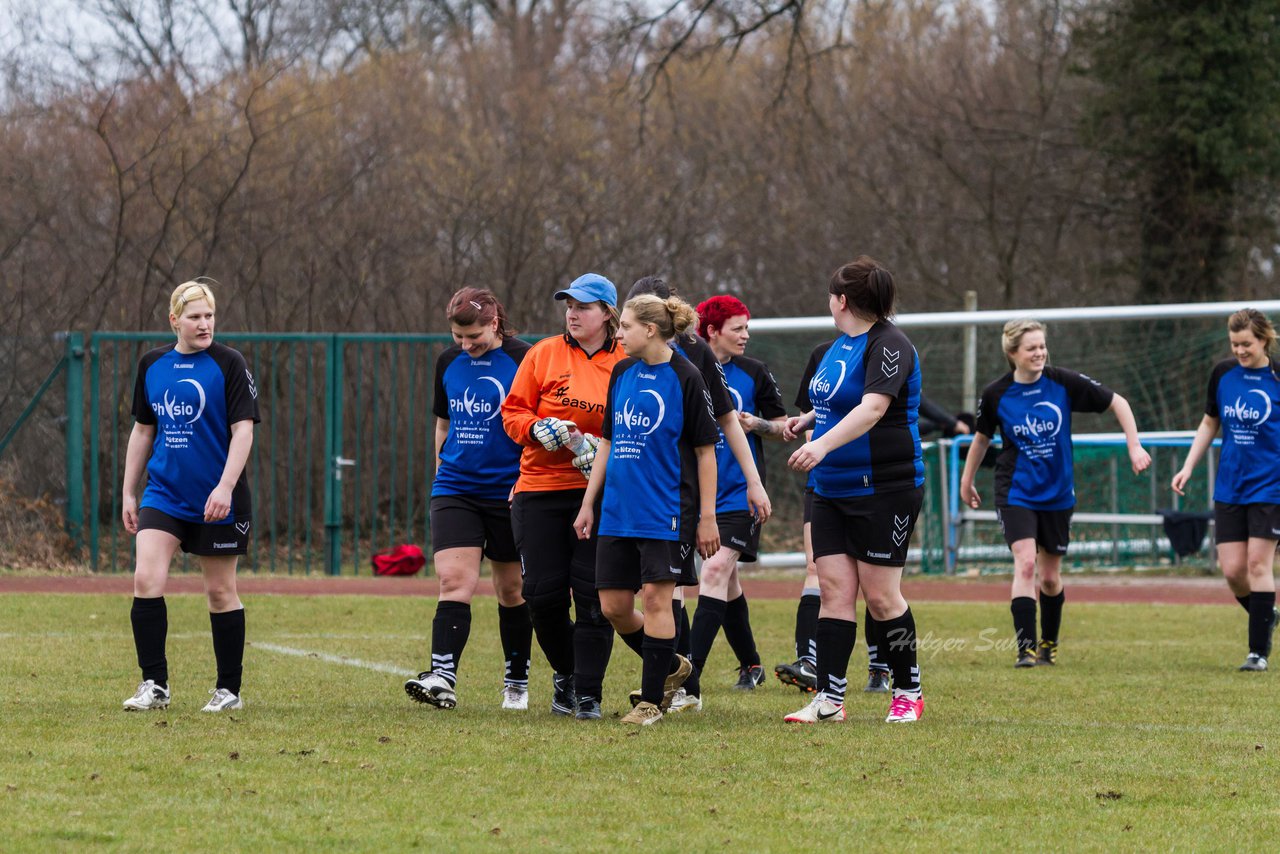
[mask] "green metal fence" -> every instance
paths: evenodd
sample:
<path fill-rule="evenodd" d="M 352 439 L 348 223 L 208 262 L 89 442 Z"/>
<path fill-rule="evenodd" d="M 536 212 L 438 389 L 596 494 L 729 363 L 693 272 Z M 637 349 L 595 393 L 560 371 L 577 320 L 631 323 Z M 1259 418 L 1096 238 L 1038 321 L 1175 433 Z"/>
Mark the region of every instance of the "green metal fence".
<path fill-rule="evenodd" d="M 244 568 L 285 574 L 364 571 L 372 552 L 403 542 L 429 544 L 428 506 L 433 456 L 430 409 L 434 361 L 451 340 L 449 335 L 293 334 L 230 333 L 218 339 L 242 351 L 256 379 L 263 422 L 257 429 L 247 472 L 254 503 L 255 534 Z M 68 495 L 88 491 L 87 520 L 68 510 L 69 531 L 85 530 L 90 561 L 94 570 L 123 571 L 132 567 L 132 542 L 119 525 L 124 456 L 133 422 L 131 404 L 137 361 L 146 350 L 172 340 L 166 333 L 101 332 L 91 336 L 87 350 L 88 455 L 81 465 L 75 459 L 75 430 L 68 429 Z M 67 383 L 67 412 L 84 411 L 83 384 Z"/>
<path fill-rule="evenodd" d="M 258 427 L 247 473 L 254 498 L 255 533 L 244 569 L 284 574 L 367 573 L 371 553 L 406 541 L 429 549 L 428 509 L 433 455 L 432 381 L 435 358 L 452 342 L 448 335 L 288 333 L 228 333 L 219 339 L 242 350 L 257 380 L 263 423 Z M 131 404 L 137 361 L 146 350 L 173 340 L 168 333 L 100 332 L 86 338 L 77 332 L 58 336 L 59 360 L 50 347 L 14 367 L 22 381 L 7 398 L 0 449 L 25 460 L 65 453 L 65 467 L 40 465 L 38 458 L 23 473 L 39 468 L 42 480 L 33 487 L 57 495 L 64 470 L 66 529 L 73 542 L 84 545 L 95 571 L 122 572 L 133 568 L 133 538 L 124 533 L 120 520 L 124 456 L 133 422 Z M 1114 459 L 1092 467 L 1087 452 L 1078 457 L 1077 478 L 1082 510 L 1159 507 L 1175 454 L 1164 454 L 1148 479 L 1117 478 Z M 761 536 L 764 553 L 800 551 L 803 479 L 785 468 L 792 445 L 767 441 L 765 454 L 775 515 Z M 924 573 L 944 571 L 948 539 L 943 505 L 954 486 L 944 447 L 928 446 L 926 492 L 917 541 Z M 777 366 L 785 400 L 789 402 L 812 337 L 770 334 L 752 345 L 756 355 Z M 53 391 L 60 377 L 65 380 L 65 402 Z M 1134 538 L 1111 531 L 1114 542 Z"/>
<path fill-rule="evenodd" d="M 429 549 L 429 498 L 433 459 L 432 382 L 436 357 L 451 344 L 451 336 L 394 334 L 232 333 L 219 338 L 243 352 L 256 379 L 263 422 L 257 429 L 247 473 L 254 501 L 255 534 L 242 565 L 247 570 L 286 574 L 365 573 L 372 553 L 407 541 Z M 63 354 L 38 386 L 20 414 L 0 439 L 1 452 L 44 398 L 44 409 L 57 395 L 46 394 L 59 376 L 65 376 L 66 529 L 73 542 L 85 545 L 94 571 L 121 572 L 132 569 L 134 540 L 122 530 L 121 489 L 128 438 L 134 422 L 131 411 L 136 365 L 143 352 L 172 340 L 168 333 L 100 332 L 85 339 L 79 332 L 63 335 Z M 801 549 L 801 511 L 804 479 L 785 468 L 793 445 L 770 442 L 764 444 L 769 488 L 776 514 L 762 534 L 762 551 L 794 553 Z M 917 541 L 925 573 L 944 571 L 947 540 L 943 506 L 948 491 L 946 454 L 941 446 L 927 444 L 925 504 Z M 788 401 L 804 345 L 778 348 L 776 335 L 758 348 L 773 357 Z"/>
<path fill-rule="evenodd" d="M 288 574 L 368 572 L 370 554 L 403 542 L 419 543 L 429 552 L 428 508 L 433 459 L 432 381 L 436 357 L 453 342 L 448 335 L 290 333 L 227 333 L 218 339 L 242 351 L 256 378 L 263 421 L 257 428 L 247 471 L 254 504 L 255 535 L 242 565 L 246 570 Z M 124 456 L 134 421 L 131 412 L 136 366 L 143 352 L 172 340 L 168 333 L 102 332 L 89 336 L 87 348 L 79 335 L 68 336 L 66 345 L 67 479 L 67 530 L 77 542 L 85 542 L 94 571 L 121 572 L 133 568 L 133 538 L 124 533 L 120 520 Z M 785 468 L 790 445 L 766 443 L 770 490 L 776 517 L 764 530 L 764 551 L 787 552 L 800 550 L 803 479 Z M 931 554 L 941 554 L 944 544 L 940 528 L 929 536 Z M 928 501 L 937 504 L 931 476 Z M 941 562 L 930 561 L 925 570 L 938 571 Z"/>

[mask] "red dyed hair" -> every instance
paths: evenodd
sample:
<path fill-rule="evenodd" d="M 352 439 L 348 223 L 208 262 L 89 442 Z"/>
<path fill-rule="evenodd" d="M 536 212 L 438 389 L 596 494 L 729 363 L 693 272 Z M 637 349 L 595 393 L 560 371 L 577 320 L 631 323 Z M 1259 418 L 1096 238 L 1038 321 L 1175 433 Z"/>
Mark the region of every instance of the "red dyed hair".
<path fill-rule="evenodd" d="M 720 330 L 726 322 L 733 317 L 742 315 L 750 319 L 750 313 L 747 307 L 741 300 L 729 295 L 719 295 L 708 299 L 698 305 L 696 309 L 698 316 L 698 334 L 705 339 L 709 338 L 708 333 L 708 327 L 714 327 Z"/>

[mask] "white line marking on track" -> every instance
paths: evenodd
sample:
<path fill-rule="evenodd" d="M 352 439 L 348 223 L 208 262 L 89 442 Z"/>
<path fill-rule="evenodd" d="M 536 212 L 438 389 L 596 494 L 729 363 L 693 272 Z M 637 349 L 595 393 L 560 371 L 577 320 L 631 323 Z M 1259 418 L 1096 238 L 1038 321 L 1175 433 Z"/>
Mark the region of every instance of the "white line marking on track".
<path fill-rule="evenodd" d="M 257 641 L 253 641 L 249 645 L 253 648 L 290 656 L 315 659 L 329 663 L 345 665 L 400 676 L 416 676 L 415 672 L 400 666 L 376 662 L 370 662 L 355 658 L 284 646 Z"/>

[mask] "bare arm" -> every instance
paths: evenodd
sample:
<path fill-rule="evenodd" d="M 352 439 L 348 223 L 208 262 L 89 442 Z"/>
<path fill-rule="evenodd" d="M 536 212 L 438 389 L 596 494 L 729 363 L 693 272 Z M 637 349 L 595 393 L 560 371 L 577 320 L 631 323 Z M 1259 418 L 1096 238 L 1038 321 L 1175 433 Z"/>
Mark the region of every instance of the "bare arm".
<path fill-rule="evenodd" d="M 227 460 L 220 481 L 208 497 L 204 509 L 204 519 L 208 522 L 219 521 L 227 517 L 231 509 L 232 491 L 244 468 L 253 443 L 253 421 L 246 419 L 231 424 L 231 438 L 227 455 Z"/>
<path fill-rule="evenodd" d="M 807 472 L 817 466 L 828 453 L 864 435 L 881 419 L 892 401 L 891 397 L 885 394 L 871 393 L 864 396 L 861 402 L 845 416 L 829 431 L 817 440 L 807 442 L 793 453 L 788 462 L 789 467 L 797 471 Z"/>
<path fill-rule="evenodd" d="M 702 445 L 695 447 L 699 480 L 700 515 L 696 534 L 698 550 L 704 559 L 708 559 L 720 549 L 720 540 L 715 512 L 718 475 L 714 445 Z"/>
<path fill-rule="evenodd" d="M 1150 467 L 1151 459 L 1149 453 L 1144 450 L 1140 442 L 1135 419 L 1131 407 L 1125 398 L 1115 393 L 1109 408 L 1114 414 L 1125 436 L 1132 468 L 1134 474 L 1138 474 Z"/>
<path fill-rule="evenodd" d="M 149 425 L 134 423 L 127 445 L 122 492 L 122 518 L 125 529 L 131 534 L 137 534 L 137 517 L 140 498 L 139 492 L 143 475 L 152 450 L 157 429 L 156 425 Z"/>
<path fill-rule="evenodd" d="M 780 441 L 784 439 L 783 433 L 787 420 L 785 416 L 773 419 L 764 419 L 749 413 L 739 413 L 738 417 L 744 432 L 759 436 L 763 439 Z"/>
<path fill-rule="evenodd" d="M 1180 495 L 1185 495 L 1184 488 L 1193 471 L 1210 446 L 1218 431 L 1220 423 L 1218 419 L 1209 415 L 1205 415 L 1197 429 L 1195 437 L 1182 467 L 1174 476 L 1171 483 L 1172 490 Z"/>
<path fill-rule="evenodd" d="M 440 457 L 443 446 L 448 434 L 450 425 L 449 420 L 443 418 L 437 417 L 435 422 L 434 435 L 434 470 L 438 471 L 440 464 Z"/>
<path fill-rule="evenodd" d="M 601 438 L 597 447 L 595 461 L 592 466 L 592 472 L 585 491 L 579 513 L 573 524 L 573 529 L 578 538 L 584 540 L 589 539 L 591 530 L 594 524 L 594 505 L 603 488 L 611 444 L 610 440 Z"/>
<path fill-rule="evenodd" d="M 971 443 L 960 483 L 960 498 L 963 503 L 972 508 L 977 509 L 981 503 L 981 499 L 974 486 L 974 479 L 988 448 L 991 443 L 991 438 L 980 432 L 975 432 Z"/>
<path fill-rule="evenodd" d="M 748 507 L 761 523 L 767 521 L 772 511 L 770 501 L 764 487 L 748 442 L 737 417 L 736 411 L 730 411 L 716 419 L 736 460 L 744 473 L 747 485 Z"/>

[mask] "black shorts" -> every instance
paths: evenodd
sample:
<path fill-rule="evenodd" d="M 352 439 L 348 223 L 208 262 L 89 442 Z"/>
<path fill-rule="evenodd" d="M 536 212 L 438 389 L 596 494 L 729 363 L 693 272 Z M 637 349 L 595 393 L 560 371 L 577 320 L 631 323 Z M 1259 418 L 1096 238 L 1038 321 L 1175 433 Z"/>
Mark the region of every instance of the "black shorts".
<path fill-rule="evenodd" d="M 814 558 L 843 554 L 873 565 L 900 567 L 905 565 L 911 538 L 923 499 L 923 488 L 848 498 L 829 498 L 815 495 L 812 508 L 811 536 Z"/>
<path fill-rule="evenodd" d="M 722 547 L 727 547 L 737 550 L 740 554 L 738 560 L 742 562 L 753 562 L 757 560 L 760 535 L 760 526 L 756 518 L 748 511 L 733 511 L 725 513 L 718 513 L 716 517 Z"/>
<path fill-rule="evenodd" d="M 693 544 L 645 538 L 615 537 L 606 535 L 598 538 L 597 546 L 596 589 L 626 589 L 638 592 L 644 583 L 671 582 L 683 586 L 686 557 L 694 552 Z"/>
<path fill-rule="evenodd" d="M 1067 554 L 1070 537 L 1070 523 L 1075 508 L 1059 510 L 1039 510 L 1018 506 L 1006 506 L 995 509 L 1006 543 L 1010 546 L 1022 539 L 1035 539 L 1038 549 L 1049 554 L 1062 555 Z"/>
<path fill-rule="evenodd" d="M 251 517 L 239 517 L 230 523 L 216 523 L 190 522 L 173 517 L 155 508 L 143 507 L 138 511 L 138 530 L 159 530 L 169 533 L 178 539 L 183 552 L 199 556 L 242 556 L 247 554 Z"/>
<path fill-rule="evenodd" d="M 1233 504 L 1215 501 L 1214 507 L 1215 543 L 1246 542 L 1250 537 L 1275 541 L 1280 539 L 1280 505 L 1263 503 L 1245 504 Z"/>
<path fill-rule="evenodd" d="M 803 524 L 810 524 L 812 520 L 812 512 L 814 497 L 815 494 L 813 488 L 806 488 L 804 492 L 803 505 Z"/>
<path fill-rule="evenodd" d="M 446 549 L 466 547 L 480 547 L 484 556 L 495 562 L 519 562 L 519 556 L 512 531 L 510 506 L 504 500 L 480 499 L 462 495 L 432 496 L 430 503 L 430 519 L 431 541 L 433 554 Z"/>
<path fill-rule="evenodd" d="M 519 552 L 524 582 L 523 597 L 532 603 L 555 601 L 569 602 L 571 590 L 573 601 L 593 603 L 598 611 L 595 581 L 597 531 L 587 540 L 579 539 L 571 526 L 579 513 L 584 489 L 544 492 L 519 492 L 514 497 L 511 509 L 512 530 Z M 600 505 L 598 501 L 595 508 L 596 527 L 600 516 Z"/>

